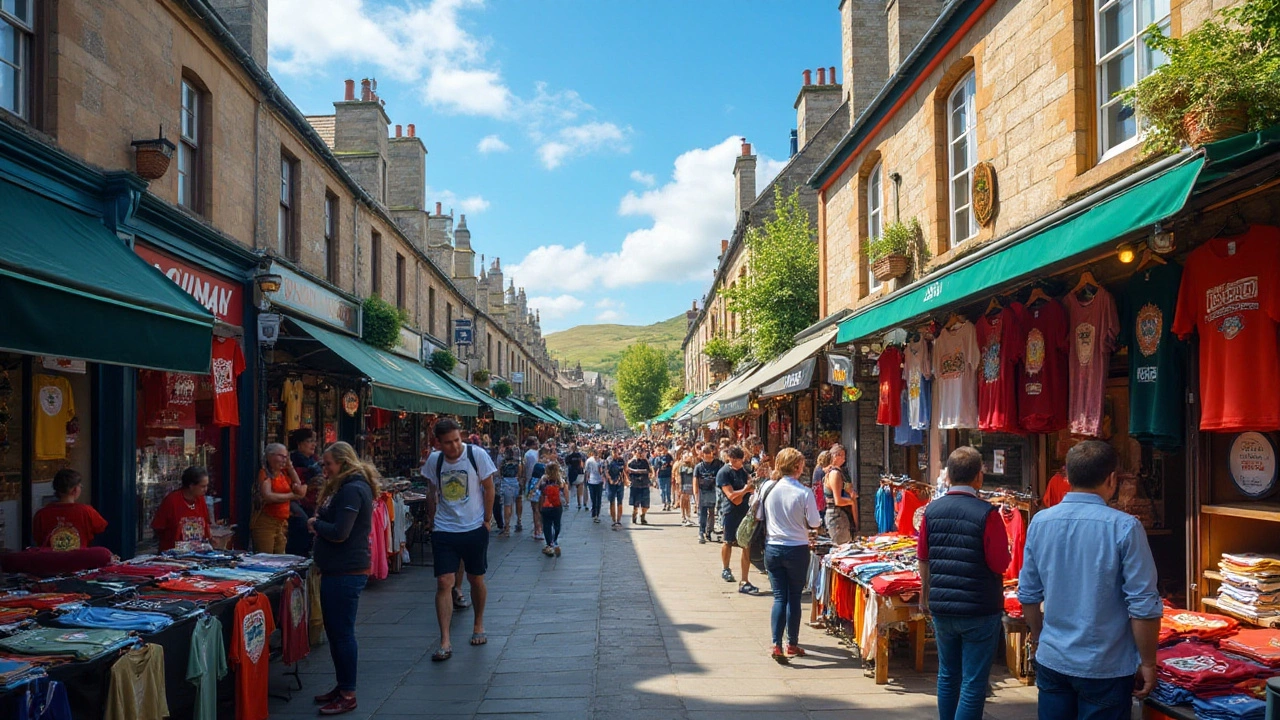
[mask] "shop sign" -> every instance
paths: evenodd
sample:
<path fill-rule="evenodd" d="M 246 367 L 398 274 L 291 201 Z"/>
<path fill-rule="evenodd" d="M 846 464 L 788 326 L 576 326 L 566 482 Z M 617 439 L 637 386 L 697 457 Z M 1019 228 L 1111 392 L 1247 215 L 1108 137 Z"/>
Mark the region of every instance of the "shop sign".
<path fill-rule="evenodd" d="M 525 372 L 511 372 L 511 381 L 516 384 L 523 384 L 524 380 Z"/>
<path fill-rule="evenodd" d="M 828 363 L 828 383 L 839 386 L 848 386 L 852 374 L 851 361 L 849 357 L 832 354 L 826 356 Z"/>
<path fill-rule="evenodd" d="M 453 331 L 454 333 L 454 344 L 460 346 L 469 346 L 473 344 L 473 329 L 472 320 L 468 319 L 455 319 Z"/>
<path fill-rule="evenodd" d="M 342 407 L 344 412 L 350 417 L 355 417 L 359 410 L 359 397 L 355 391 L 347 390 L 342 397 Z"/>
<path fill-rule="evenodd" d="M 219 320 L 238 326 L 242 324 L 244 290 L 242 285 L 216 274 L 195 267 L 142 243 L 134 242 L 134 252 L 153 266 L 194 298 Z"/>
<path fill-rule="evenodd" d="M 975 218 L 980 226 L 986 227 L 992 220 L 996 203 L 996 189 L 994 168 L 991 163 L 983 161 L 977 164 L 974 168 L 971 181 L 972 205 Z"/>
<path fill-rule="evenodd" d="M 744 413 L 750 408 L 750 395 L 743 395 L 742 396 L 719 402 L 716 414 L 721 417 L 729 417 Z"/>
<path fill-rule="evenodd" d="M 421 335 L 408 328 L 402 327 L 401 326 L 397 343 L 392 349 L 393 353 L 409 358 L 417 362 L 421 362 L 423 355 L 422 349 L 423 341 Z"/>
<path fill-rule="evenodd" d="M 321 286 L 279 263 L 274 263 L 271 271 L 281 276 L 282 282 L 280 290 L 272 295 L 271 300 L 276 305 L 290 309 L 330 326 L 358 336 L 362 329 L 361 306 Z"/>
<path fill-rule="evenodd" d="M 1247 432 L 1237 435 L 1232 442 L 1229 455 L 1229 467 L 1232 480 L 1241 493 L 1250 498 L 1261 498 L 1271 494 L 1275 489 L 1277 477 L 1276 446 L 1271 438 L 1259 432 Z"/>
<path fill-rule="evenodd" d="M 793 392 L 808 388 L 811 383 L 816 363 L 816 358 L 810 357 L 798 366 L 789 371 L 781 377 L 760 389 L 760 398 L 766 398 Z"/>

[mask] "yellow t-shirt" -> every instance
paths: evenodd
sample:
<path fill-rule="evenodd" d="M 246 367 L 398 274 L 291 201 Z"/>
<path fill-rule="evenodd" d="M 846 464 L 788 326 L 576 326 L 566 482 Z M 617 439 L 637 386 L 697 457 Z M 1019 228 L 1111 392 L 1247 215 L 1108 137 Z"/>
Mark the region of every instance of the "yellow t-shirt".
<path fill-rule="evenodd" d="M 125 653 L 111 668 L 109 689 L 105 716 L 106 720 L 162 720 L 169 716 L 164 676 L 164 652 L 162 646 L 155 644 L 147 644 L 142 647 Z"/>
<path fill-rule="evenodd" d="M 293 379 L 286 379 L 283 384 L 282 395 L 285 407 L 284 420 L 286 432 L 290 432 L 301 427 L 303 383 L 299 380 Z"/>
<path fill-rule="evenodd" d="M 36 396 L 35 443 L 35 460 L 61 460 L 66 458 L 67 450 L 66 424 L 75 417 L 75 411 L 72 390 L 68 379 L 60 376 L 38 374 L 33 377 Z"/>

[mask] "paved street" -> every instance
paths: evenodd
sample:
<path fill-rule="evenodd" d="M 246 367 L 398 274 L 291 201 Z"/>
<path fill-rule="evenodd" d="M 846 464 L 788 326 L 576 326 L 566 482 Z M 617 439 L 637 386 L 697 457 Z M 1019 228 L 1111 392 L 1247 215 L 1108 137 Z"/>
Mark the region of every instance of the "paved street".
<path fill-rule="evenodd" d="M 696 531 L 678 526 L 679 512 L 652 514 L 650 526 L 611 532 L 607 524 L 593 525 L 585 512 L 567 512 L 561 559 L 547 559 L 533 540 L 494 540 L 490 552 L 489 645 L 469 648 L 470 611 L 455 616 L 455 653 L 448 663 L 431 663 L 437 632 L 431 605 L 433 582 L 430 568 L 411 567 L 364 592 L 357 634 L 361 642 L 359 708 L 350 718 L 543 717 L 561 720 L 610 717 L 705 720 L 760 715 L 781 720 L 868 717 L 896 720 L 936 717 L 931 683 L 936 662 L 931 655 L 924 674 L 909 673 L 906 659 L 894 663 L 890 685 L 877 688 L 848 650 L 831 637 L 805 627 L 800 638 L 810 656 L 783 667 L 768 659 L 770 597 L 744 597 L 720 579 L 718 548 L 696 544 Z M 302 667 L 304 688 L 291 703 L 272 700 L 272 718 L 314 716 L 310 695 L 330 689 L 333 679 L 327 648 L 318 648 Z M 988 705 L 988 716 L 1000 720 L 1034 717 L 1034 693 L 997 671 L 995 697 Z"/>

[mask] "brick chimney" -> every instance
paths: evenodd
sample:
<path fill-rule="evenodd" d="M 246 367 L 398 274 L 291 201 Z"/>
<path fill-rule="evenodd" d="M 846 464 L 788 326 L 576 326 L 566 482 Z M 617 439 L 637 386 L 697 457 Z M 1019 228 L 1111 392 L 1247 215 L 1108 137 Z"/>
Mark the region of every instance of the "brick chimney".
<path fill-rule="evenodd" d="M 819 67 L 818 72 L 818 83 L 814 85 L 804 84 L 801 88 L 794 105 L 797 112 L 797 150 L 803 150 L 821 127 L 840 106 L 844 99 L 842 87 L 834 82 L 836 73 L 832 72 L 831 82 L 825 82 L 828 69 Z M 810 77 L 810 71 L 805 70 L 803 76 L 807 81 Z"/>
<path fill-rule="evenodd" d="M 358 99 L 345 99 L 335 103 L 333 150 L 339 154 L 339 159 L 360 185 L 378 200 L 388 205 L 405 204 L 391 202 L 388 197 L 389 140 L 390 120 L 381 104 L 374 99 L 373 84 L 369 78 L 361 79 Z M 353 98 L 355 91 L 355 81 L 348 80 L 344 84 L 344 98 Z M 418 195 L 422 193 L 423 180 L 419 184 Z M 420 174 L 425 179 L 425 168 Z M 417 200 L 419 209 L 422 201 Z"/>
<path fill-rule="evenodd" d="M 344 101 L 350 102 L 355 100 L 355 94 L 354 87 L 355 83 L 354 79 L 346 79 L 344 82 Z"/>
<path fill-rule="evenodd" d="M 887 80 L 889 75 L 889 59 L 885 4 L 885 0 L 845 0 L 840 7 L 841 15 L 844 97 L 850 104 L 849 120 L 851 124 L 865 109 Z"/>
<path fill-rule="evenodd" d="M 268 58 L 267 44 L 268 38 L 268 0 L 209 0 L 208 4 L 214 9 L 237 41 L 249 54 L 260 68 L 266 70 Z"/>
<path fill-rule="evenodd" d="M 720 244 L 720 257 L 723 258 L 727 253 L 729 245 L 729 240 L 725 239 L 721 239 Z"/>
<path fill-rule="evenodd" d="M 756 200 L 756 169 L 757 157 L 753 155 L 751 145 L 743 137 L 741 147 L 741 155 L 736 158 L 733 172 L 735 180 L 735 223 L 740 220 L 744 211 Z"/>
<path fill-rule="evenodd" d="M 693 300 L 691 309 L 686 312 L 687 329 L 692 327 L 696 321 L 698 314 L 697 300 Z"/>
<path fill-rule="evenodd" d="M 886 6 L 887 32 L 888 72 L 895 72 L 902 62 L 921 41 L 929 29 L 937 19 L 947 0 L 890 0 Z"/>

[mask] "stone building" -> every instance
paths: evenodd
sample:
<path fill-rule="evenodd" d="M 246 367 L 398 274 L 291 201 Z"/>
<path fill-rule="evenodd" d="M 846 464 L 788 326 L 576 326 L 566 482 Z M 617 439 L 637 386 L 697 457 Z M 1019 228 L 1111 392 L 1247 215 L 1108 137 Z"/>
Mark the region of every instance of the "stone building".
<path fill-rule="evenodd" d="M 609 378 L 601 373 L 583 370 L 580 362 L 573 368 L 559 371 L 557 379 L 562 388 L 560 409 L 563 414 L 569 416 L 576 411 L 580 419 L 591 424 L 599 424 L 604 428 L 610 430 L 620 430 L 627 427 Z"/>

